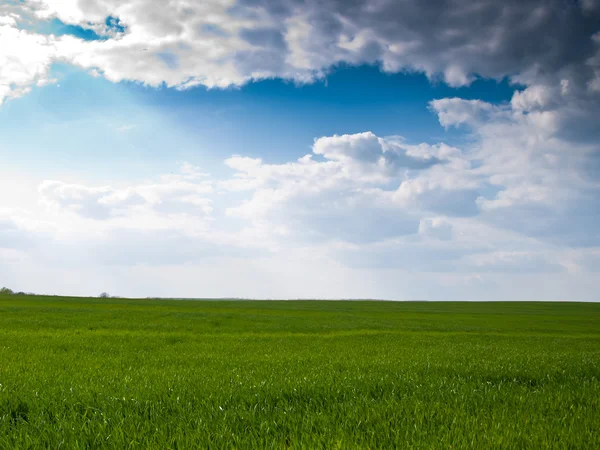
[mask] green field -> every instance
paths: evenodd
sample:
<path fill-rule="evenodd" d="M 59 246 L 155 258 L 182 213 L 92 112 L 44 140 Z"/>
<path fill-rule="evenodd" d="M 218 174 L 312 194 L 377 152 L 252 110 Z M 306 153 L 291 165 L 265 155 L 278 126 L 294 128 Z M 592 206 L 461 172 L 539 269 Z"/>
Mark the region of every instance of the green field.
<path fill-rule="evenodd" d="M 50 297 L 4 296 L 0 298 L 0 448 L 118 448 L 395 448 L 600 448 L 600 304 L 562 303 L 472 303 L 288 301 L 198 301 L 85 299 Z"/>

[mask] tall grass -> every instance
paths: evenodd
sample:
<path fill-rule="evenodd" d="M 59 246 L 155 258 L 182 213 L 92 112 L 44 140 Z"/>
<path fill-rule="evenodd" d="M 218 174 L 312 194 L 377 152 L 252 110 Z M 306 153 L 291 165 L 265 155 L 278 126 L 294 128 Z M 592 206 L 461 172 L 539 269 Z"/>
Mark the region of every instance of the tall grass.
<path fill-rule="evenodd" d="M 600 448 L 600 305 L 559 303 L 461 303 L 174 301 L 0 296 L 0 448 L 374 448 Z"/>

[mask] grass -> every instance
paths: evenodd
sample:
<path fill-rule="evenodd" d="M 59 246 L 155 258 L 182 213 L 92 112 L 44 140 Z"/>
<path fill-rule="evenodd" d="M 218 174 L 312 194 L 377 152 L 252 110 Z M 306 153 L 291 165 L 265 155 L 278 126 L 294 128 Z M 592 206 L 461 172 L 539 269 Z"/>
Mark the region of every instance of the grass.
<path fill-rule="evenodd" d="M 0 296 L 0 448 L 118 448 L 330 448 L 600 448 L 600 304 L 562 303 L 499 303 L 182 301 L 95 299 L 21 296 Z"/>

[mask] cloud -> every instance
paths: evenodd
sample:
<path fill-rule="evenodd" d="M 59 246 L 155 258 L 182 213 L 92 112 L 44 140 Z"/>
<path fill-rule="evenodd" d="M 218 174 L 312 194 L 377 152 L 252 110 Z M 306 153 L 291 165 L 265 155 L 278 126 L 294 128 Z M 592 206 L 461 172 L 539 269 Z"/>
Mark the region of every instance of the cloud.
<path fill-rule="evenodd" d="M 44 84 L 48 82 L 47 76 L 50 65 L 54 62 L 56 53 L 54 46 L 55 38 L 43 36 L 18 29 L 15 16 L 0 16 L 0 104 L 9 99 L 18 97 L 29 92 L 34 84 Z"/>
<path fill-rule="evenodd" d="M 103 273 L 104 280 L 122 280 L 112 289 L 110 283 L 98 289 L 150 295 L 203 295 L 207 292 L 189 279 L 192 270 L 213 274 L 202 285 L 211 292 L 229 295 L 215 285 L 215 279 L 234 272 L 245 279 L 237 295 L 248 296 L 347 296 L 413 297 L 456 298 L 466 294 L 498 299 L 503 291 L 495 288 L 505 274 L 534 279 L 541 272 L 572 286 L 598 269 L 598 246 L 590 242 L 579 248 L 572 246 L 573 233 L 585 233 L 584 227 L 548 228 L 549 221 L 563 219 L 550 208 L 573 207 L 578 203 L 563 203 L 559 195 L 553 205 L 531 196 L 527 202 L 515 197 L 492 208 L 481 207 L 495 173 L 489 173 L 483 136 L 466 153 L 448 145 L 410 144 L 397 137 L 385 138 L 367 132 L 354 135 L 328 136 L 315 140 L 312 154 L 281 165 L 238 156 L 225 161 L 233 171 L 232 176 L 216 181 L 196 167 L 184 162 L 179 172 L 150 181 L 95 187 L 86 183 L 42 182 L 38 195 L 45 209 L 38 213 L 6 209 L 0 220 L 0 266 L 9 279 L 19 280 L 23 273 L 39 273 L 44 264 L 62 277 L 75 270 L 88 285 L 63 283 L 78 292 L 92 294 L 100 279 L 85 270 Z M 158 268 L 172 279 L 188 276 L 181 286 L 170 290 L 156 278 Z M 307 289 L 292 272 L 308 266 L 313 269 L 308 277 L 314 289 Z M 109 268 L 119 267 L 144 284 L 134 288 Z M 333 269 L 338 281 L 349 275 L 357 281 L 354 292 L 331 281 Z M 262 290 L 248 280 L 286 280 Z M 469 202 L 475 213 L 465 215 L 462 202 L 451 202 L 452 194 Z M 514 178 L 501 176 L 496 182 L 509 189 Z M 399 292 L 396 284 L 403 278 L 412 290 Z M 35 286 L 57 286 L 43 276 Z M 532 214 L 533 203 L 544 215 Z M 556 286 L 555 297 L 565 292 Z M 529 292 L 525 283 L 519 293 Z M 507 217 L 504 222 L 491 214 Z M 578 224 L 582 219 L 566 217 Z M 23 282 L 16 288 L 27 288 Z"/>
<path fill-rule="evenodd" d="M 251 191 L 251 198 L 226 210 L 229 216 L 242 218 L 251 222 L 265 224 L 308 239 L 342 239 L 350 241 L 376 241 L 383 238 L 417 233 L 421 213 L 443 211 L 449 214 L 463 215 L 475 210 L 479 181 L 470 175 L 469 163 L 458 149 L 445 145 L 409 145 L 396 138 L 380 138 L 370 132 L 349 135 L 322 137 L 315 140 L 312 153 L 294 162 L 282 164 L 268 164 L 260 160 L 236 156 L 226 160 L 226 164 L 236 171 L 230 179 L 220 184 L 223 188 L 235 191 Z"/>
<path fill-rule="evenodd" d="M 9 26 L 16 27 L 17 23 L 16 18 L 12 16 L 0 16 L 0 26 Z"/>
<path fill-rule="evenodd" d="M 600 242 L 593 223 L 599 220 L 600 159 L 598 147 L 584 142 L 576 143 L 541 121 L 523 113 L 522 93 L 516 92 L 513 104 L 500 106 L 458 99 L 443 99 L 432 102 L 431 107 L 447 124 L 467 126 L 473 138 L 464 151 L 442 144 L 411 145 L 397 138 L 382 138 L 368 132 L 351 135 L 323 137 L 315 140 L 312 152 L 296 161 L 282 164 L 268 164 L 259 159 L 232 157 L 225 162 L 236 172 L 220 185 L 226 189 L 251 192 L 250 198 L 227 209 L 229 216 L 283 231 L 285 235 L 329 241 L 372 242 L 418 233 L 446 238 L 452 234 L 447 226 L 427 221 L 430 216 L 472 217 L 483 223 L 510 230 L 553 245 L 594 246 Z M 540 100 L 527 107 L 539 108 Z"/>
<path fill-rule="evenodd" d="M 481 220 L 557 244 L 580 246 L 593 246 L 600 243 L 600 236 L 591 224 L 600 219 L 600 155 L 598 141 L 593 139 L 595 117 L 600 113 L 598 100 L 574 79 L 558 78 L 541 78 L 540 83 L 515 92 L 509 105 L 493 105 L 488 103 L 458 99 L 442 99 L 431 102 L 431 109 L 438 114 L 441 124 L 447 126 L 465 126 L 472 136 L 472 142 L 465 152 L 475 168 L 473 172 L 491 187 L 476 199 Z M 572 132 L 576 121 L 578 133 Z"/>
<path fill-rule="evenodd" d="M 102 220 L 133 214 L 148 212 L 171 214 L 181 213 L 195 215 L 208 216 L 212 213 L 211 200 L 207 197 L 212 191 L 211 180 L 204 180 L 204 175 L 196 168 L 184 163 L 181 174 L 165 176 L 157 183 L 142 184 L 120 188 L 111 186 L 97 187 L 75 184 L 69 184 L 58 181 L 44 181 L 39 188 L 41 202 L 49 207 L 70 212 L 89 219 Z"/>
<path fill-rule="evenodd" d="M 564 270 L 569 266 L 550 259 L 566 249 L 598 246 L 600 238 L 594 225 L 600 218 L 600 147 L 585 140 L 575 141 L 563 131 L 561 121 L 548 121 L 536 116 L 536 112 L 551 112 L 559 118 L 568 111 L 570 97 L 557 103 L 543 92 L 516 91 L 510 104 L 498 105 L 455 98 L 434 100 L 430 106 L 445 126 L 464 126 L 472 137 L 463 151 L 443 144 L 411 145 L 398 138 L 381 138 L 369 132 L 315 139 L 312 152 L 296 161 L 282 164 L 268 164 L 258 159 L 234 157 L 225 162 L 237 172 L 221 185 L 233 190 L 249 191 L 250 199 L 228 209 L 228 215 L 283 230 L 287 239 L 353 244 L 333 252 L 345 261 L 359 261 L 361 265 L 416 267 L 426 270 L 432 259 L 449 262 L 438 266 L 451 271 L 453 265 L 463 270 L 500 272 L 511 270 L 543 271 Z M 478 228 L 493 227 L 485 234 L 480 234 L 478 245 L 466 245 L 455 229 L 455 221 L 462 218 L 474 220 Z M 514 233 L 508 238 L 485 246 L 497 229 Z M 472 253 L 490 256 L 471 259 Z"/>
<path fill-rule="evenodd" d="M 179 172 L 161 176 L 154 181 L 95 187 L 84 183 L 68 183 L 60 181 L 41 181 L 37 196 L 42 209 L 35 211 L 35 204 L 23 204 L 30 210 L 0 209 L 0 263 L 36 261 L 49 267 L 72 268 L 82 266 L 115 266 L 132 267 L 138 265 L 176 265 L 196 263 L 201 260 L 218 257 L 241 258 L 255 257 L 269 250 L 247 240 L 243 233 L 226 232 L 227 224 L 223 221 L 213 228 L 212 187 L 212 181 L 208 175 L 189 163 L 183 163 Z"/>
<path fill-rule="evenodd" d="M 442 272 L 483 270 L 485 265 L 468 260 L 472 254 L 525 251 L 536 255 L 549 249 L 535 240 L 541 236 L 524 227 L 505 226 L 501 221 L 488 220 L 486 214 L 506 207 L 510 212 L 516 207 L 512 203 L 487 209 L 483 204 L 490 180 L 485 161 L 472 164 L 481 152 L 466 153 L 444 144 L 410 144 L 398 137 L 384 138 L 366 132 L 353 135 L 324 136 L 315 140 L 312 153 L 289 163 L 269 164 L 259 159 L 235 156 L 224 161 L 234 172 L 228 179 L 215 180 L 195 166 L 184 163 L 177 174 L 164 175 L 153 181 L 116 185 L 96 186 L 47 180 L 40 184 L 39 199 L 46 210 L 47 230 L 51 237 L 44 254 L 79 255 L 83 247 L 101 263 L 130 265 L 134 264 L 185 263 L 208 257 L 271 254 L 305 248 L 317 249 L 351 267 L 388 267 Z M 502 226 L 514 230 L 509 233 L 501 230 Z"/>
<path fill-rule="evenodd" d="M 469 255 L 465 258 L 472 270 L 474 269 L 480 272 L 515 272 L 522 273 L 527 272 L 550 273 L 563 271 L 564 267 L 560 262 L 553 259 L 552 254 L 536 253 L 524 251 L 514 251 L 510 252 L 504 251 L 497 251 L 495 252 L 485 253 Z"/>
<path fill-rule="evenodd" d="M 420 235 L 428 237 L 435 239 L 446 240 L 451 240 L 453 232 L 453 228 L 452 224 L 444 219 L 439 217 L 432 218 L 422 219 L 419 224 L 419 229 L 418 231 Z"/>
<path fill-rule="evenodd" d="M 260 248 L 238 245 L 225 239 L 216 232 L 212 233 L 206 229 L 178 227 L 168 223 L 154 229 L 143 229 L 124 226 L 105 227 L 91 239 L 81 235 L 76 239 L 63 240 L 57 239 L 37 249 L 38 257 L 50 264 L 71 267 L 81 264 L 88 264 L 90 259 L 94 260 L 94 265 L 130 267 L 139 266 L 181 266 L 219 257 L 242 258 L 248 259 L 258 257 L 267 252 Z"/>
<path fill-rule="evenodd" d="M 5 213 L 4 217 L 0 216 L 0 248 L 6 250 L 19 250 L 28 246 L 31 240 L 27 233 L 12 220 L 9 215 Z"/>
<path fill-rule="evenodd" d="M 431 217 L 421 219 L 418 235 L 408 235 L 366 243 L 345 243 L 339 242 L 329 246 L 331 254 L 351 267 L 383 270 L 393 268 L 415 273 L 425 272 L 439 274 L 450 274 L 529 273 L 552 273 L 568 271 L 574 267 L 583 268 L 585 264 L 581 255 L 593 253 L 593 249 L 581 249 L 575 255 L 571 249 L 546 243 L 534 237 L 485 223 L 477 217 L 462 218 Z"/>
<path fill-rule="evenodd" d="M 464 124 L 474 126 L 482 123 L 486 118 L 493 114 L 497 117 L 501 115 L 501 110 L 493 105 L 479 100 L 466 100 L 458 98 L 444 98 L 431 101 L 430 108 L 437 114 L 440 124 L 446 128 L 453 126 L 457 127 Z"/>
<path fill-rule="evenodd" d="M 15 36 L 15 21 L 12 16 L 2 15 L 3 49 L 27 44 L 34 61 L 22 61 L 29 69 L 16 68 L 4 69 L 15 79 L 20 71 L 26 75 L 18 86 L 4 80 L 4 97 L 19 95 L 26 85 L 47 74 L 47 67 L 52 61 L 63 60 L 95 72 L 114 82 L 129 80 L 153 86 L 165 85 L 184 89 L 194 86 L 219 87 L 238 86 L 249 81 L 276 77 L 308 83 L 322 77 L 338 64 L 378 64 L 387 72 L 414 71 L 423 72 L 433 80 L 440 79 L 452 86 L 469 85 L 477 76 L 499 79 L 507 76 L 528 86 L 541 77 L 577 75 L 578 83 L 595 92 L 598 85 L 597 23 L 600 12 L 591 2 L 537 1 L 503 1 L 482 0 L 451 2 L 442 0 L 426 5 L 418 1 L 350 1 L 300 2 L 296 0 L 273 1 L 261 0 L 186 2 L 179 0 L 166 5 L 148 0 L 67 1 L 28 0 L 17 10 L 38 20 L 58 19 L 65 23 L 92 30 L 103 39 L 88 41 L 67 37 L 57 38 L 26 33 Z M 541 92 L 525 94 L 530 100 Z"/>

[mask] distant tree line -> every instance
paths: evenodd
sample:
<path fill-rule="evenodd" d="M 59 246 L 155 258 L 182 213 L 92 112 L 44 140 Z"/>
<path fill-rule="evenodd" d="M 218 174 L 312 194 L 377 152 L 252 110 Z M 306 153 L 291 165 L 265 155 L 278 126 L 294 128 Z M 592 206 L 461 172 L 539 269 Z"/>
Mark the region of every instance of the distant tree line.
<path fill-rule="evenodd" d="M 2 287 L 1 289 L 0 287 L 0 295 L 18 295 L 16 296 L 25 295 L 32 295 L 34 294 L 29 294 L 21 291 L 15 292 L 11 289 L 6 287 Z"/>
<path fill-rule="evenodd" d="M 20 291 L 16 292 L 11 289 L 7 287 L 3 287 L 1 288 L 0 289 L 0 296 L 11 296 L 32 295 L 36 295 L 32 293 L 27 293 Z M 116 298 L 118 297 L 112 297 L 106 292 L 102 292 L 98 297 L 103 299 Z"/>

